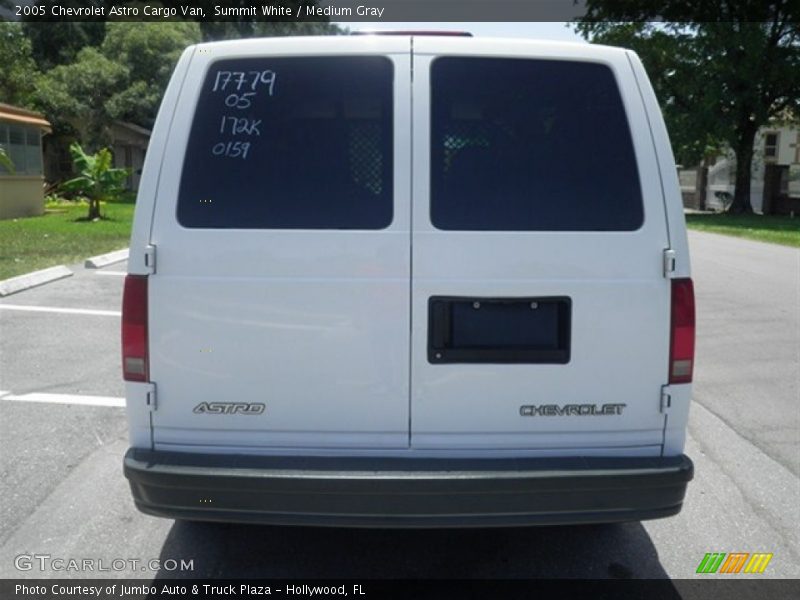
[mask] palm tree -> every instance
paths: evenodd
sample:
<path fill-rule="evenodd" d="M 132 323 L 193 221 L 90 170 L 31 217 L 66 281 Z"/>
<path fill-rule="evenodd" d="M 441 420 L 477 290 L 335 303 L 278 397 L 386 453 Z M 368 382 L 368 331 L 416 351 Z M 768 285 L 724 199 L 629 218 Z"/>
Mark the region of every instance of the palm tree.
<path fill-rule="evenodd" d="M 70 153 L 78 176 L 61 184 L 60 189 L 67 192 L 83 194 L 87 199 L 89 204 L 88 220 L 100 219 L 100 202 L 115 199 L 124 191 L 124 180 L 131 175 L 128 169 L 113 168 L 112 154 L 108 148 L 104 148 L 93 154 L 87 154 L 78 143 L 74 142 L 70 146 Z"/>
<path fill-rule="evenodd" d="M 7 153 L 5 149 L 0 145 L 0 166 L 4 168 L 12 174 L 15 170 L 14 165 Z"/>

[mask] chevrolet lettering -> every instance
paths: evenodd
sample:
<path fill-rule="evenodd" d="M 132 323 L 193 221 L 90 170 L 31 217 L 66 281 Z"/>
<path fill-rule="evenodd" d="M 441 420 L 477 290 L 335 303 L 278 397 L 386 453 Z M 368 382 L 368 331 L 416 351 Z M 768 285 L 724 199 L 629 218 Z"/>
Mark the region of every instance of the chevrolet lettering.
<path fill-rule="evenodd" d="M 621 415 L 626 404 L 605 404 L 601 405 L 591 404 L 574 404 L 561 406 L 553 404 L 547 405 L 524 405 L 520 407 L 520 416 L 600 416 Z"/>

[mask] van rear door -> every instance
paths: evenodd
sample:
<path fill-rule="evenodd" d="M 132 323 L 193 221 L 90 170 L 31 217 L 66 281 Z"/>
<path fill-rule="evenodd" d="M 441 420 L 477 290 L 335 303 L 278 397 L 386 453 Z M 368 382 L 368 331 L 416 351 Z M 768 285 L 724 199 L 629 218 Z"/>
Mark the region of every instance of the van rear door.
<path fill-rule="evenodd" d="M 411 446 L 418 449 L 557 452 L 561 454 L 660 454 L 665 417 L 660 411 L 660 390 L 667 380 L 670 299 L 669 282 L 663 274 L 663 252 L 669 245 L 659 173 L 647 119 L 628 58 L 622 50 L 520 42 L 414 38 L 414 112 Z"/>
<path fill-rule="evenodd" d="M 370 39 L 282 38 L 200 46 L 194 54 L 171 127 L 157 195 L 151 239 L 156 251 L 156 272 L 149 277 L 150 375 L 157 388 L 157 409 L 151 414 L 155 448 L 249 452 L 287 448 L 408 448 L 410 224 L 410 38 Z"/>

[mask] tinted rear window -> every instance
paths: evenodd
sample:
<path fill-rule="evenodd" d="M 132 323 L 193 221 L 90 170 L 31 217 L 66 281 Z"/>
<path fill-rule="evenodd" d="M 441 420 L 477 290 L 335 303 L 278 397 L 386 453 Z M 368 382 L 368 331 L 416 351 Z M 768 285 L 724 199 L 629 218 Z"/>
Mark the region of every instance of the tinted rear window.
<path fill-rule="evenodd" d="M 639 178 L 629 127 L 615 78 L 608 67 L 598 64 L 566 61 L 445 57 L 433 62 L 431 76 L 431 218 L 435 227 L 448 230 L 476 230 L 605 231 L 638 229 L 644 220 Z"/>
<path fill-rule="evenodd" d="M 188 143 L 181 179 L 177 216 L 184 227 L 237 228 L 381 229 L 392 221 L 392 106 L 393 64 L 384 57 L 293 57 L 222 60 L 212 64 L 203 84 Z"/>

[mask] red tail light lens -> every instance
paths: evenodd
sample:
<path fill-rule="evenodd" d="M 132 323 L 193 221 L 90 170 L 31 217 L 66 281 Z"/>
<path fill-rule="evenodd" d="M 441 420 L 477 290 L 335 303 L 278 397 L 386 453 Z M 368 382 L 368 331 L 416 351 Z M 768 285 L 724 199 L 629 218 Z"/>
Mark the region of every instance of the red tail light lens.
<path fill-rule="evenodd" d="M 125 279 L 124 288 L 122 314 L 122 346 L 123 376 L 126 381 L 148 382 L 149 376 L 148 343 L 147 335 L 148 323 L 148 281 L 147 276 L 133 275 L 127 275 Z"/>
<path fill-rule="evenodd" d="M 689 383 L 692 381 L 695 343 L 695 307 L 693 285 L 692 279 L 673 279 L 672 283 L 671 298 L 671 329 L 669 377 L 669 384 Z"/>

